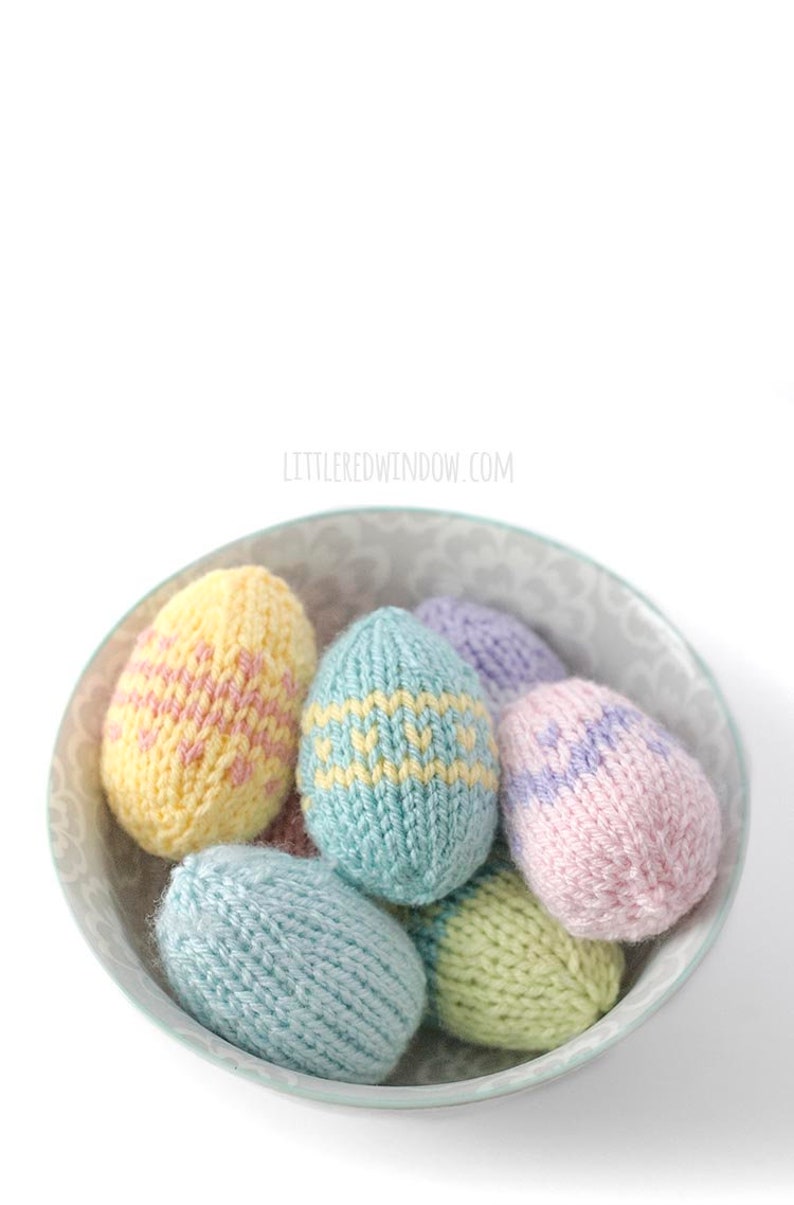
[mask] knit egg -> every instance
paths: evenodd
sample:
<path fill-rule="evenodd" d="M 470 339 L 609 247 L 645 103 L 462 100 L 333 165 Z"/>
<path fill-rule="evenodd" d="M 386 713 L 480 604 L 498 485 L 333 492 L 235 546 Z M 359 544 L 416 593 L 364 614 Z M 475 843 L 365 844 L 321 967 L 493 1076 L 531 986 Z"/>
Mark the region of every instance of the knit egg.
<path fill-rule="evenodd" d="M 397 921 L 345 884 L 320 859 L 298 859 L 274 849 L 229 845 L 210 848 L 188 857 L 174 869 L 154 923 L 161 963 L 179 1003 L 202 1025 L 249 1053 L 295 1071 L 347 1082 L 378 1083 L 390 1073 L 419 1024 L 425 1004 L 425 976 L 419 954 Z"/>
<path fill-rule="evenodd" d="M 425 600 L 415 608 L 414 614 L 424 624 L 448 640 L 460 656 L 477 671 L 495 722 L 503 706 L 512 701 L 540 682 L 560 680 L 569 674 L 563 663 L 542 638 L 514 616 L 477 603 L 454 597 L 441 596 Z"/>
<path fill-rule="evenodd" d="M 545 1051 L 557 1046 L 589 1027 L 616 1002 L 625 962 L 620 947 L 614 943 L 576 939 L 548 914 L 508 861 L 494 857 L 465 885 L 442 900 L 407 914 L 404 922 L 425 963 L 428 979 L 428 1019 L 453 1035 L 473 1043 L 516 1050 Z"/>
<path fill-rule="evenodd" d="M 315 857 L 318 852 L 306 829 L 304 816 L 299 795 L 294 790 L 290 795 L 278 814 L 255 839 L 256 844 L 270 846 L 297 857 Z"/>
<path fill-rule="evenodd" d="M 464 882 L 487 857 L 497 823 L 498 762 L 490 717 L 476 673 L 460 659 L 449 644 L 400 607 L 384 607 L 355 622 L 326 652 L 311 687 L 303 716 L 298 775 L 308 831 L 322 854 L 331 859 L 344 877 L 368 892 L 397 903 L 420 904 L 442 896 Z"/>
<path fill-rule="evenodd" d="M 124 829 L 149 853 L 176 860 L 211 844 L 250 840 L 278 813 L 292 786 L 298 745 L 300 709 L 316 663 L 314 632 L 301 604 L 284 581 L 257 565 L 209 572 L 174 595 L 140 636 L 120 677 L 105 718 L 101 752 L 102 780 L 109 806 Z"/>
<path fill-rule="evenodd" d="M 503 825 L 513 857 L 542 903 L 571 933 L 583 937 L 635 941 L 663 933 L 694 906 L 707 891 L 716 874 L 721 840 L 720 810 L 717 798 L 701 767 L 669 733 L 616 691 L 582 679 L 540 685 L 505 710 L 498 729 L 503 771 L 502 788 Z"/>

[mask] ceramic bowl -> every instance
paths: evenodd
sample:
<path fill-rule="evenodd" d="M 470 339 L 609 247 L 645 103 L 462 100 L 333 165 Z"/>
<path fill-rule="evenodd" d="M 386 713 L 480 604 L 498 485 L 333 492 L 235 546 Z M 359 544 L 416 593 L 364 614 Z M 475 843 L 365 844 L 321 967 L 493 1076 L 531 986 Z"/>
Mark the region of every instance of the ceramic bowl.
<path fill-rule="evenodd" d="M 691 974 L 721 929 L 738 884 L 747 829 L 748 793 L 739 738 L 723 697 L 703 662 L 658 609 L 621 578 L 582 555 L 528 531 L 479 518 L 436 511 L 365 509 L 309 516 L 241 539 L 209 554 L 153 590 L 122 619 L 94 654 L 77 684 L 62 721 L 52 763 L 48 818 L 55 864 L 68 901 L 88 943 L 116 982 L 151 1018 L 198 1053 L 264 1085 L 299 1096 L 364 1107 L 436 1107 L 501 1096 L 542 1084 L 591 1060 L 652 1015 Z M 410 608 L 429 595 L 456 594 L 515 613 L 544 636 L 576 673 L 601 681 L 623 692 L 677 735 L 704 765 L 723 808 L 725 838 L 716 882 L 701 903 L 667 935 L 632 949 L 621 998 L 612 1010 L 584 1033 L 549 1053 L 535 1055 L 473 1047 L 430 1030 L 421 1030 L 389 1081 L 376 1087 L 330 1081 L 288 1071 L 241 1051 L 196 1023 L 172 998 L 153 957 L 148 919 L 167 879 L 169 864 L 143 853 L 117 825 L 105 804 L 98 775 L 101 722 L 116 680 L 138 634 L 173 592 L 210 569 L 258 562 L 285 578 L 302 599 L 316 628 L 320 648 L 357 616 L 387 603 Z"/>

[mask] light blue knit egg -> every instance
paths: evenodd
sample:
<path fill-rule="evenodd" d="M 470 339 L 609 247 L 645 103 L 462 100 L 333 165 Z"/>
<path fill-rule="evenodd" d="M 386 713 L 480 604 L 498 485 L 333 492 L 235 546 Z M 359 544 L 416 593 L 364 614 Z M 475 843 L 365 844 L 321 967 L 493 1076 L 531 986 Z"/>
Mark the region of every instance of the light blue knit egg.
<path fill-rule="evenodd" d="M 213 847 L 185 858 L 173 871 L 154 924 L 161 962 L 178 1001 L 197 1021 L 236 1046 L 266 1060 L 297 1071 L 346 1082 L 378 1083 L 391 1072 L 420 1022 L 425 1002 L 425 975 L 419 955 L 399 923 L 338 878 L 320 859 L 298 859 L 271 848 L 229 845 Z"/>
<path fill-rule="evenodd" d="M 327 650 L 309 692 L 303 714 L 298 773 L 307 827 L 320 852 L 333 861 L 343 876 L 366 891 L 397 903 L 417 905 L 442 897 L 465 882 L 487 857 L 497 825 L 498 761 L 490 717 L 478 677 L 445 640 L 401 608 L 384 607 L 357 621 Z"/>

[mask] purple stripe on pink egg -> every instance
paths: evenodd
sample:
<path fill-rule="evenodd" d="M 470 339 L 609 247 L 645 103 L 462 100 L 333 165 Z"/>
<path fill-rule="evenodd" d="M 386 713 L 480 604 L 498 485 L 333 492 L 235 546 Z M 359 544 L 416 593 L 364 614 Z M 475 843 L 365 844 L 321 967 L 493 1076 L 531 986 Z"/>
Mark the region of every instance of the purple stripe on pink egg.
<path fill-rule="evenodd" d="M 524 804 L 536 799 L 543 804 L 552 804 L 563 789 L 572 789 L 585 774 L 595 774 L 603 763 L 603 750 L 616 750 L 619 735 L 645 719 L 638 710 L 627 706 L 605 704 L 598 720 L 585 722 L 583 739 L 568 746 L 569 756 L 567 766 L 560 770 L 546 763 L 535 769 L 526 768 L 516 772 L 504 771 L 504 791 L 506 806 L 513 807 L 518 803 Z M 552 721 L 534 735 L 537 744 L 543 748 L 557 749 L 562 733 L 557 721 Z M 649 742 L 648 749 L 666 755 L 668 751 L 660 746 L 654 749 Z"/>
<path fill-rule="evenodd" d="M 561 730 L 557 722 L 552 720 L 547 727 L 537 734 L 537 740 L 539 744 L 552 749 L 556 748 L 561 738 Z"/>

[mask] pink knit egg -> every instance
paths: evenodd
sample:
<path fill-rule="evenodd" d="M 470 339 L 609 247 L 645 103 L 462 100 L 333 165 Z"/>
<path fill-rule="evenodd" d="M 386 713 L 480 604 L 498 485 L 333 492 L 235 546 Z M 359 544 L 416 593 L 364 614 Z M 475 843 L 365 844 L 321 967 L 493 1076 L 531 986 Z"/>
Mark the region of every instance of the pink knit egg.
<path fill-rule="evenodd" d="M 715 877 L 722 836 L 718 800 L 701 767 L 676 739 L 620 694 L 600 685 L 574 678 L 540 685 L 504 710 L 498 732 L 501 759 L 503 824 L 514 860 L 545 907 L 574 936 L 594 939 L 636 941 L 664 932 L 703 897 Z"/>
<path fill-rule="evenodd" d="M 318 851 L 306 829 L 300 797 L 296 790 L 293 790 L 277 816 L 254 840 L 254 844 L 271 846 L 295 857 L 306 858 L 318 856 Z"/>

